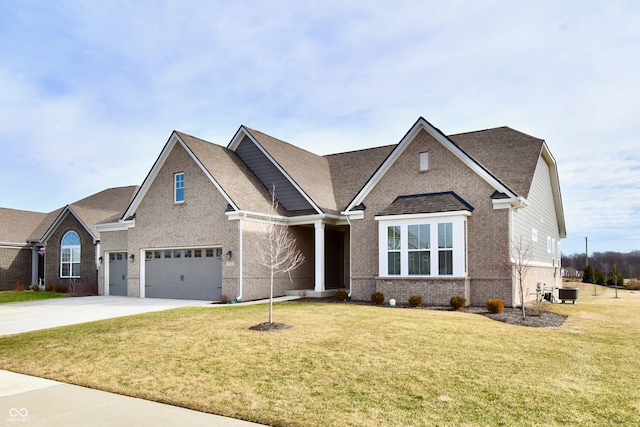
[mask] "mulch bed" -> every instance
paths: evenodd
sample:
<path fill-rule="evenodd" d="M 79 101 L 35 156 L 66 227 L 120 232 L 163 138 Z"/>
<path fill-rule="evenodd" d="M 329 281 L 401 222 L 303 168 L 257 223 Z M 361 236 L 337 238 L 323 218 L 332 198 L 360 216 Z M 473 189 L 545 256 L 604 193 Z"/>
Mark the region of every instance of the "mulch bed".
<path fill-rule="evenodd" d="M 485 307 L 468 306 L 459 311 L 482 315 L 491 319 L 513 325 L 517 325 L 531 327 L 558 327 L 562 325 L 566 319 L 566 316 L 547 311 L 535 314 L 527 310 L 526 319 L 522 320 L 522 310 L 519 308 L 505 308 L 502 313 L 491 313 L 487 311 Z M 327 298 L 302 298 L 294 301 L 299 301 L 329 303 L 364 305 L 376 305 L 369 301 L 350 301 L 340 302 L 331 297 Z M 437 306 L 427 306 L 412 308 L 405 304 L 397 304 L 394 308 L 387 305 L 382 305 L 381 307 L 391 308 L 437 310 L 453 311 L 451 307 Z"/>
<path fill-rule="evenodd" d="M 271 332 L 283 330 L 291 328 L 293 326 L 285 324 L 273 322 L 269 323 L 270 322 L 265 322 L 260 324 L 252 326 L 248 329 L 252 330 L 266 332 Z"/>

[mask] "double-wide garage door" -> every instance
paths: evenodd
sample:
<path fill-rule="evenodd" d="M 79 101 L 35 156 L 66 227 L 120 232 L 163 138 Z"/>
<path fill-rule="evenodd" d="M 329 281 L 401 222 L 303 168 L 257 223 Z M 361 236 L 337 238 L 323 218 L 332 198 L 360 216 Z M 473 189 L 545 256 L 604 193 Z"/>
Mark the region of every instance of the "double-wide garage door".
<path fill-rule="evenodd" d="M 222 279 L 222 252 L 220 248 L 200 248 L 192 249 L 148 250 L 145 254 L 145 296 L 149 298 L 168 298 L 210 300 L 216 301 L 221 299 Z"/>

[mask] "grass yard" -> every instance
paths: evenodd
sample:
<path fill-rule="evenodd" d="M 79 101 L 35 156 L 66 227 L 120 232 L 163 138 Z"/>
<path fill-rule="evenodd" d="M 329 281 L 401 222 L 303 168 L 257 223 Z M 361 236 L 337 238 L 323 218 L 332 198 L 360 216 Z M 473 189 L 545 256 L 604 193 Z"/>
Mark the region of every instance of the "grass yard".
<path fill-rule="evenodd" d="M 569 316 L 563 327 L 543 329 L 509 325 L 468 313 L 319 303 L 281 303 L 274 306 L 274 321 L 294 325 L 291 329 L 270 333 L 251 331 L 247 328 L 268 319 L 268 306 L 184 308 L 0 338 L 0 368 L 276 426 L 556 425 L 640 425 L 640 363 L 640 292 L 620 291 L 620 299 L 614 299 L 613 289 L 600 288 L 596 297 L 591 296 L 594 288 L 581 286 L 579 304 L 553 305 L 553 311 Z"/>
<path fill-rule="evenodd" d="M 21 302 L 36 300 L 40 300 L 58 298 L 64 298 L 66 295 L 51 292 L 33 291 L 0 291 L 0 304 L 6 303 Z"/>

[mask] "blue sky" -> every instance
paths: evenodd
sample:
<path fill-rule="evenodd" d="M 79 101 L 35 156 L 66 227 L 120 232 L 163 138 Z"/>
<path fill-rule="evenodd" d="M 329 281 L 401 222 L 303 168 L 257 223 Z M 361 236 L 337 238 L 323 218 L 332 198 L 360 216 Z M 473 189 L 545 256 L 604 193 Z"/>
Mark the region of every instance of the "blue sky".
<path fill-rule="evenodd" d="M 397 143 L 420 115 L 447 134 L 507 126 L 546 140 L 558 164 L 568 235 L 562 252 L 583 252 L 585 235 L 589 237 L 589 251 L 640 251 L 640 118 L 640 3 L 633 1 L 357 1 L 173 1 L 54 1 L 4 0 L 0 2 L 0 191 L 0 206 L 26 210 L 49 211 L 109 187 L 140 184 L 174 128 L 225 146 L 242 123 L 320 154 Z"/>

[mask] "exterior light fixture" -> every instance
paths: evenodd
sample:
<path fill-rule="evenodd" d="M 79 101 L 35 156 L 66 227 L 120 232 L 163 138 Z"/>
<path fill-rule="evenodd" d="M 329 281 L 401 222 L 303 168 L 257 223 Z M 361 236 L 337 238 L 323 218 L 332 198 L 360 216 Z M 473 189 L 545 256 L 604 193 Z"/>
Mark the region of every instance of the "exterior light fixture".
<path fill-rule="evenodd" d="M 135 254 L 131 254 L 130 257 L 129 256 L 131 262 L 133 263 L 135 260 Z"/>
<path fill-rule="evenodd" d="M 232 251 L 230 250 L 226 252 L 226 258 L 227 260 L 231 260 L 232 256 Z"/>

